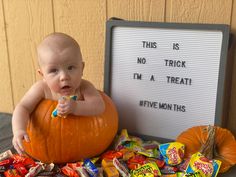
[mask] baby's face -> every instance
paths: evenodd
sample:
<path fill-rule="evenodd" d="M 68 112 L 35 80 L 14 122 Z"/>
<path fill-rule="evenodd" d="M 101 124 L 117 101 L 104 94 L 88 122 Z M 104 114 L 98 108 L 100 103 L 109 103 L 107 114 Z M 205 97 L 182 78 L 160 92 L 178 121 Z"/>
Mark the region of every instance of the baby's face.
<path fill-rule="evenodd" d="M 65 96 L 74 95 L 76 91 L 79 87 L 81 82 L 81 80 L 83 73 L 83 66 L 82 57 L 79 49 L 71 47 L 69 47 L 59 51 L 50 51 L 52 50 L 41 51 L 40 58 L 40 65 L 41 67 L 40 71 L 44 79 L 48 85 L 52 92 L 59 94 L 62 96 Z"/>

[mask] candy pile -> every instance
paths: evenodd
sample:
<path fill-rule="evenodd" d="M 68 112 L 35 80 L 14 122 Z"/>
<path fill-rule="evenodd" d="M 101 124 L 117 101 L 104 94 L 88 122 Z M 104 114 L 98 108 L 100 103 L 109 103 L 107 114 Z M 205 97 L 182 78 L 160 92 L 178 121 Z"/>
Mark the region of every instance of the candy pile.
<path fill-rule="evenodd" d="M 10 150 L 0 154 L 0 176 L 13 177 L 18 177 L 23 176 L 30 177 L 39 176 L 43 177 L 48 176 L 62 177 L 66 176 L 75 177 L 100 177 L 104 176 L 111 177 L 157 177 L 161 176 L 168 177 L 217 177 L 221 162 L 216 160 L 209 160 L 200 153 L 193 154 L 190 159 L 184 159 L 184 145 L 178 142 L 173 142 L 162 144 L 155 141 L 145 141 L 140 138 L 133 136 L 129 136 L 127 130 L 123 129 L 115 141 L 113 149 L 107 151 L 98 157 L 77 162 L 57 165 L 52 163 L 50 164 L 44 164 L 40 162 L 37 162 L 30 158 L 24 155 L 12 154 Z"/>

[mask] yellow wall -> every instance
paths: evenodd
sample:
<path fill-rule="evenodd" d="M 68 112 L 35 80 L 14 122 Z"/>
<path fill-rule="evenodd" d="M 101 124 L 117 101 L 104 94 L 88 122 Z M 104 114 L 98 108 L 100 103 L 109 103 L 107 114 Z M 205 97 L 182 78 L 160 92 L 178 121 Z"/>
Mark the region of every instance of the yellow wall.
<path fill-rule="evenodd" d="M 46 34 L 56 31 L 65 32 L 72 36 L 80 43 L 84 59 L 86 64 L 84 77 L 94 83 L 98 89 L 103 89 L 104 62 L 105 30 L 105 22 L 111 17 L 117 17 L 129 20 L 147 21 L 170 22 L 226 24 L 231 25 L 232 32 L 236 35 L 236 1 L 232 0 L 0 0 L 0 72 L 2 83 L 0 87 L 0 112 L 12 112 L 14 107 L 26 91 L 39 77 L 36 71 L 37 67 L 35 48 Z M 228 107 L 229 117 L 228 126 L 236 135 L 236 61 L 233 66 L 231 99 Z"/>

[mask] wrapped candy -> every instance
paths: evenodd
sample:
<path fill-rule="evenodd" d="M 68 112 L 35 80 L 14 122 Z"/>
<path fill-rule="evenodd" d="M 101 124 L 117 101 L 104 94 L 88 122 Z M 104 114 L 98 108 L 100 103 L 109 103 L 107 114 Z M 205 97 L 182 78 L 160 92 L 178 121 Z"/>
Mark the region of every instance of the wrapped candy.
<path fill-rule="evenodd" d="M 205 157 L 199 152 L 196 153 L 192 155 L 188 166 L 186 170 L 186 173 L 199 173 L 201 177 L 216 177 L 220 168 L 221 162 L 218 160 L 210 160 Z"/>
<path fill-rule="evenodd" d="M 69 99 L 73 100 L 76 100 L 77 98 L 77 96 L 75 95 L 71 95 L 73 96 L 62 96 L 59 100 L 59 101 L 66 100 L 71 100 Z M 51 115 L 52 118 L 56 118 L 57 116 L 61 117 L 66 118 L 66 116 L 62 116 L 58 114 L 58 110 L 56 109 L 55 108 Z"/>
<path fill-rule="evenodd" d="M 147 163 L 141 166 L 136 169 L 131 171 L 131 177 L 141 177 L 145 176 L 152 177 L 157 177 L 161 176 L 161 173 L 159 169 L 156 164 L 151 162 L 152 163 Z"/>
<path fill-rule="evenodd" d="M 166 163 L 166 164 L 171 165 L 177 165 L 181 163 L 184 157 L 184 145 L 182 143 L 176 142 L 173 142 L 169 143 L 161 144 L 159 147 L 160 152 L 164 158 L 164 159 Z"/>

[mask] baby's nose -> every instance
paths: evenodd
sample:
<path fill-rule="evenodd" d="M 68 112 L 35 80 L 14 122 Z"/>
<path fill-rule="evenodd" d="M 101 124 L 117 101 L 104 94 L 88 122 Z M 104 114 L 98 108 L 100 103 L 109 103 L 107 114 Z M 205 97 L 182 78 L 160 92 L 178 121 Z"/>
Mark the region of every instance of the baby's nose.
<path fill-rule="evenodd" d="M 69 78 L 69 74 L 67 72 L 63 71 L 62 71 L 60 76 L 60 80 L 64 81 L 62 80 L 68 80 Z"/>

